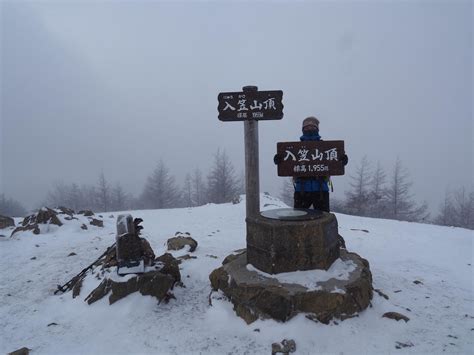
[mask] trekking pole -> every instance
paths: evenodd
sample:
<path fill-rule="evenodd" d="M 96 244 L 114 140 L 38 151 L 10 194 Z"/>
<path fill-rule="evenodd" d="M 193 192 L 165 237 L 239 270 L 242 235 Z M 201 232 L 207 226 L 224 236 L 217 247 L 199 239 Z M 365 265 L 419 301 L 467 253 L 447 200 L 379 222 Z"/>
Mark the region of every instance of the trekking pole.
<path fill-rule="evenodd" d="M 103 257 L 108 254 L 111 249 L 115 247 L 115 243 L 113 243 L 102 255 L 91 264 L 63 285 L 57 285 L 57 290 L 53 293 L 56 294 L 60 292 L 64 293 L 72 289 L 72 288 L 83 275 L 90 269 Z"/>

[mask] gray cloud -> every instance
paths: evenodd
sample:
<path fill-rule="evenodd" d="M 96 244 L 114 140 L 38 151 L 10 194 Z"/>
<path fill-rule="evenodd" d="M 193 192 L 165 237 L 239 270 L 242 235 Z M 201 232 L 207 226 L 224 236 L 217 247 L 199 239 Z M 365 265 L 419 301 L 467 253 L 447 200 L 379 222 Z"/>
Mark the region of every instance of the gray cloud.
<path fill-rule="evenodd" d="M 92 183 L 102 170 L 110 181 L 121 181 L 127 189 L 137 194 L 156 163 L 162 157 L 174 174 L 181 176 L 199 165 L 205 172 L 217 147 L 225 148 L 239 170 L 243 169 L 243 123 L 221 123 L 217 118 L 217 94 L 222 91 L 239 91 L 243 85 L 253 84 L 264 90 L 280 89 L 284 91 L 285 116 L 282 121 L 260 122 L 261 189 L 277 194 L 281 181 L 271 160 L 278 141 L 298 140 L 302 118 L 316 114 L 321 120 L 321 133 L 324 139 L 344 139 L 350 159 L 346 176 L 334 178 L 337 197 L 348 188 L 349 175 L 364 154 L 390 169 L 398 155 L 412 174 L 416 196 L 436 206 L 447 187 L 473 184 L 472 70 L 472 6 L 469 2 L 443 3 L 310 3 L 218 3 L 102 2 L 48 3 L 2 2 L 2 127 L 0 188 L 7 194 L 31 205 L 42 198 L 54 179 Z"/>

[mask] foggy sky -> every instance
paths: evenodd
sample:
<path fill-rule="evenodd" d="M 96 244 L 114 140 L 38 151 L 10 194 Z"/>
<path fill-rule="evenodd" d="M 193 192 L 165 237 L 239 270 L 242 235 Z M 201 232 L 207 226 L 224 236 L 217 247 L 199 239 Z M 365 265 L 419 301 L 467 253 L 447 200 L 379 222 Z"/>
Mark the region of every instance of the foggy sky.
<path fill-rule="evenodd" d="M 278 141 L 298 141 L 301 133 L 301 122 L 306 116 L 315 115 L 320 119 L 320 133 L 325 140 L 344 139 L 349 160 L 345 177 L 334 177 L 335 197 L 341 197 L 348 188 L 349 178 L 364 154 L 375 163 L 379 159 L 389 173 L 398 156 L 409 170 L 417 200 L 426 200 L 435 212 L 447 188 L 473 185 L 472 59 L 472 3 L 468 1 L 380 2 L 167 2 L 25 2 L 3 1 L 1 5 L 1 44 L 0 191 L 31 207 L 36 206 L 45 196 L 53 181 L 95 184 L 101 171 L 111 183 L 120 181 L 125 189 L 137 195 L 158 161 L 162 158 L 181 184 L 185 174 L 198 167 L 206 174 L 218 147 L 227 151 L 239 175 L 244 167 L 243 122 L 218 122 L 217 96 L 220 91 L 240 91 L 244 85 L 256 85 L 261 90 L 283 90 L 284 118 L 280 121 L 260 121 L 260 189 L 278 195 L 283 178 L 279 178 L 272 160 Z"/>

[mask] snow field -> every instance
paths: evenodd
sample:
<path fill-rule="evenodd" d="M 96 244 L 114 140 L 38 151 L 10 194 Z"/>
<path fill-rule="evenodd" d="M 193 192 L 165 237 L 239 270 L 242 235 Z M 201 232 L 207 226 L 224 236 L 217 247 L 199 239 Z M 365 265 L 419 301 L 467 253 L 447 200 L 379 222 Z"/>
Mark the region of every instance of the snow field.
<path fill-rule="evenodd" d="M 104 228 L 89 226 L 88 230 L 80 230 L 81 221 L 68 221 L 60 228 L 52 227 L 46 234 L 34 235 L 30 232 L 19 233 L 12 238 L 0 238 L 0 292 L 2 299 L 0 306 L 0 353 L 6 353 L 25 346 L 40 354 L 152 353 L 169 354 L 208 353 L 269 354 L 273 343 L 288 338 L 296 340 L 298 354 L 339 353 L 473 353 L 474 322 L 472 257 L 473 253 L 473 232 L 469 230 L 395 221 L 370 219 L 337 214 L 340 234 L 345 238 L 348 249 L 369 260 L 375 287 L 389 296 L 389 301 L 375 293 L 371 307 L 355 318 L 324 325 L 309 320 L 302 314 L 285 323 L 261 319 L 249 325 L 235 315 L 229 302 L 214 294 L 210 307 L 208 297 L 211 290 L 208 275 L 234 250 L 245 248 L 245 203 L 164 210 L 131 211 L 132 216 L 143 218 L 143 236 L 148 239 L 157 256 L 166 252 L 166 241 L 177 232 L 188 232 L 200 244 L 193 254 L 197 259 L 184 260 L 180 266 L 184 287 L 174 287 L 175 300 L 159 305 L 153 297 L 134 294 L 109 306 L 107 297 L 89 306 L 83 300 L 97 284 L 88 278 L 79 297 L 73 300 L 71 293 L 53 295 L 57 284 L 62 284 L 91 263 L 114 242 L 117 212 L 103 214 Z M 261 195 L 262 210 L 285 207 L 283 203 L 269 196 Z M 390 311 L 400 312 L 411 319 L 408 323 L 382 318 L 382 314 Z M 397 342 L 414 344 L 410 347 L 395 349 Z M 176 257 L 188 253 L 182 250 L 171 253 Z M 68 256 L 72 251 L 78 255 Z"/>

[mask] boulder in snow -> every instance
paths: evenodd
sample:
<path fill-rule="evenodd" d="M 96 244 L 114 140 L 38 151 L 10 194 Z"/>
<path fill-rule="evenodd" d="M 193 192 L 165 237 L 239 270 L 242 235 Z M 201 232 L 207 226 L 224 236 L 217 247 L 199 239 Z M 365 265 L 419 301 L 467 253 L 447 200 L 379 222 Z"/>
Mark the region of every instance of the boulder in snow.
<path fill-rule="evenodd" d="M 396 320 L 396 321 L 403 320 L 406 322 L 408 322 L 410 319 L 406 316 L 397 312 L 388 312 L 384 313 L 382 317 L 383 317 Z"/>
<path fill-rule="evenodd" d="M 38 212 L 29 216 L 25 217 L 21 225 L 25 227 L 25 226 L 37 224 L 53 224 L 58 226 L 62 226 L 62 223 L 57 216 L 58 213 L 54 210 L 47 207 L 43 207 L 38 210 Z"/>
<path fill-rule="evenodd" d="M 189 246 L 189 252 L 194 252 L 198 245 L 197 241 L 190 237 L 189 233 L 183 233 L 177 232 L 175 236 L 169 239 L 168 238 L 167 244 L 168 250 L 178 250 L 182 249 L 186 246 Z"/>
<path fill-rule="evenodd" d="M 87 217 L 93 216 L 95 214 L 90 210 L 82 210 L 77 213 L 80 214 L 81 214 Z"/>
<path fill-rule="evenodd" d="M 296 350 L 296 344 L 294 340 L 290 339 L 285 339 L 280 343 L 273 343 L 272 346 L 272 355 L 277 355 L 275 354 L 281 353 L 285 355 L 287 355 L 290 353 L 294 353 Z"/>
<path fill-rule="evenodd" d="M 104 227 L 103 221 L 98 219 L 92 218 L 92 220 L 88 223 L 91 225 L 99 227 Z"/>
<path fill-rule="evenodd" d="M 14 219 L 10 217 L 6 216 L 0 215 L 0 229 L 8 228 L 10 227 L 14 227 L 15 225 Z"/>
<path fill-rule="evenodd" d="M 30 350 L 32 350 L 26 347 L 23 347 L 10 353 L 7 354 L 10 355 L 28 355 Z"/>

